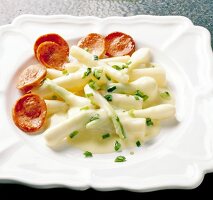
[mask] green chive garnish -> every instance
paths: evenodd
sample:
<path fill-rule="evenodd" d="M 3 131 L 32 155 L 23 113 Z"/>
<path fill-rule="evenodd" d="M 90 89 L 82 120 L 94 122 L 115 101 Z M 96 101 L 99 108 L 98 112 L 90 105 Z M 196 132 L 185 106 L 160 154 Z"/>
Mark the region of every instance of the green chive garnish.
<path fill-rule="evenodd" d="M 98 119 L 100 118 L 100 115 L 99 114 L 95 114 L 95 115 L 91 117 L 88 123 Z"/>
<path fill-rule="evenodd" d="M 120 156 L 116 157 L 117 158 L 113 161 L 116 162 L 125 162 L 126 160 L 127 159 L 123 156 Z"/>
<path fill-rule="evenodd" d="M 81 108 L 79 109 L 81 110 L 89 110 L 89 106 L 85 106 Z"/>
<path fill-rule="evenodd" d="M 128 65 L 129 65 L 133 62 L 130 61 L 125 64 Z"/>
<path fill-rule="evenodd" d="M 88 151 L 86 151 L 85 153 L 84 151 L 84 156 L 87 157 L 93 157 L 92 153 Z"/>
<path fill-rule="evenodd" d="M 141 146 L 141 142 L 139 140 L 136 142 L 136 146 L 139 147 Z"/>
<path fill-rule="evenodd" d="M 109 135 L 111 134 L 107 133 L 102 135 L 102 139 L 106 139 L 107 138 L 111 136 Z"/>
<path fill-rule="evenodd" d="M 164 99 L 169 100 L 171 97 L 169 92 L 167 90 L 166 92 L 160 93 L 160 97 Z"/>
<path fill-rule="evenodd" d="M 146 101 L 149 97 L 139 90 L 137 90 L 134 95 L 135 96 L 141 97 L 143 100 L 144 101 Z M 136 98 L 136 100 L 137 100 L 137 99 Z"/>
<path fill-rule="evenodd" d="M 70 133 L 69 137 L 72 138 L 73 138 L 79 133 L 76 129 L 76 131 L 74 131 L 71 133 Z"/>
<path fill-rule="evenodd" d="M 106 74 L 105 73 L 106 78 L 110 81 L 111 81 L 111 78 Z"/>
<path fill-rule="evenodd" d="M 94 55 L 94 60 L 98 60 L 100 58 L 96 55 Z"/>
<path fill-rule="evenodd" d="M 100 89 L 100 88 L 95 81 L 91 80 L 90 80 L 88 84 L 89 84 L 89 85 L 92 89 L 96 90 Z"/>
<path fill-rule="evenodd" d="M 108 88 L 107 91 L 109 92 L 113 92 L 116 88 L 116 86 L 112 86 Z"/>
<path fill-rule="evenodd" d="M 62 72 L 63 75 L 68 75 L 69 74 L 67 70 L 65 68 Z"/>
<path fill-rule="evenodd" d="M 116 140 L 114 147 L 115 151 L 117 151 L 121 148 L 121 144 L 117 141 Z"/>
<path fill-rule="evenodd" d="M 113 65 L 112 68 L 113 68 L 120 71 L 120 70 L 124 69 L 123 68 L 117 65 Z"/>
<path fill-rule="evenodd" d="M 153 126 L 154 124 L 151 119 L 152 118 L 146 118 L 146 125 L 149 126 Z"/>
<path fill-rule="evenodd" d="M 52 98 L 52 100 L 57 100 L 57 96 L 55 95 L 53 95 Z"/>
<path fill-rule="evenodd" d="M 89 94 L 86 94 L 86 98 L 87 97 L 95 96 L 91 93 L 87 93 Z"/>
<path fill-rule="evenodd" d="M 93 76 L 97 79 L 99 80 L 101 77 L 101 75 L 103 71 L 101 70 L 95 69 L 93 73 Z"/>
<path fill-rule="evenodd" d="M 87 69 L 86 73 L 85 71 L 83 76 L 82 79 L 83 79 L 88 76 L 89 76 L 89 75 L 91 72 L 91 68 L 87 68 Z"/>
<path fill-rule="evenodd" d="M 111 94 L 107 94 L 103 96 L 105 97 L 104 98 L 108 101 L 112 101 L 112 95 Z"/>

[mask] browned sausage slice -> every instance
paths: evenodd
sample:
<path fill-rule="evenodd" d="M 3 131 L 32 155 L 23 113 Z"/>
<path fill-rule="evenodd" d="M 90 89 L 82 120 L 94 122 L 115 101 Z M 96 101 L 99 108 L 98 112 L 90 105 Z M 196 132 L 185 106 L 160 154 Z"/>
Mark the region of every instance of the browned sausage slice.
<path fill-rule="evenodd" d="M 13 114 L 12 112 L 14 122 L 18 128 L 29 134 L 33 134 L 41 128 L 44 124 L 46 116 L 47 110 L 47 108 L 44 100 L 39 97 L 38 95 L 34 94 L 27 94 L 18 99 L 14 107 L 13 108 Z"/>

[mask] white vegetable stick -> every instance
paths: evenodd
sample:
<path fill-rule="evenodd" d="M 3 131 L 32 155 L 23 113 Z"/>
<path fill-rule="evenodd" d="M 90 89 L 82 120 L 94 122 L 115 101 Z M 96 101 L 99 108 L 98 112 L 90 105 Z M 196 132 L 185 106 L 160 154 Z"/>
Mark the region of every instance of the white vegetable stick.
<path fill-rule="evenodd" d="M 156 82 L 153 78 L 149 77 L 143 77 L 134 81 L 129 83 L 130 84 L 115 83 L 111 83 L 110 82 L 109 87 L 116 86 L 116 89 L 112 92 L 121 93 L 129 94 L 133 94 L 137 91 L 135 90 L 139 90 L 149 97 L 147 100 L 148 101 L 152 101 L 157 97 L 158 91 L 158 87 Z"/>
<path fill-rule="evenodd" d="M 47 115 L 49 115 L 59 112 L 65 112 L 68 108 L 67 104 L 61 101 L 57 100 L 45 100 L 45 101 L 47 108 Z"/>
<path fill-rule="evenodd" d="M 51 127 L 44 132 L 44 137 L 46 141 L 47 145 L 53 148 L 58 146 L 66 136 L 67 136 L 72 132 L 84 128 L 86 124 L 89 120 L 93 113 L 93 111 L 87 110 L 88 111 L 80 112 L 76 115 L 71 118 L 69 118 L 53 127 Z"/>
<path fill-rule="evenodd" d="M 175 116 L 175 106 L 170 104 L 163 104 L 155 106 L 140 110 L 133 110 L 132 113 L 136 118 L 140 117 L 145 118 L 157 119 L 160 120 L 170 118 Z"/>
<path fill-rule="evenodd" d="M 143 101 L 142 98 L 139 98 L 139 100 L 136 100 L 134 96 L 130 95 L 121 94 L 120 94 L 113 93 L 109 95 L 112 95 L 112 102 L 111 100 L 110 104 L 118 108 L 126 110 L 137 109 L 142 109 L 142 105 Z"/>
<path fill-rule="evenodd" d="M 82 66 L 81 64 L 77 63 L 66 63 L 65 65 L 64 63 L 64 67 L 69 73 L 73 73 L 79 70 Z"/>
<path fill-rule="evenodd" d="M 54 69 L 48 68 L 47 69 L 47 73 L 46 78 L 53 79 L 63 76 L 62 71 Z"/>
<path fill-rule="evenodd" d="M 89 53 L 85 50 L 77 46 L 73 46 L 70 48 L 70 52 L 71 56 L 73 56 L 75 58 L 81 63 L 87 66 L 92 67 L 99 65 L 97 64 L 99 63 L 95 60 L 94 59 L 94 55 L 93 55 Z"/>
<path fill-rule="evenodd" d="M 129 61 L 130 57 L 131 56 L 117 56 L 119 57 L 114 57 L 110 58 L 100 59 L 100 61 L 102 61 L 106 63 L 111 62 L 120 62 L 127 63 Z"/>
<path fill-rule="evenodd" d="M 134 81 L 142 77 L 147 76 L 151 77 L 156 80 L 157 83 L 159 87 L 165 87 L 166 85 L 166 74 L 164 69 L 160 68 L 145 68 L 141 69 L 134 69 L 130 72 L 129 77 L 130 77 L 130 81 Z"/>
<path fill-rule="evenodd" d="M 118 82 L 123 83 L 127 83 L 129 80 L 129 75 L 127 73 L 127 69 L 121 70 L 120 71 L 115 69 L 108 65 L 102 62 L 103 63 L 99 62 L 100 66 L 104 69 L 105 73 L 112 79 Z"/>
<path fill-rule="evenodd" d="M 102 96 L 96 91 L 89 87 L 89 85 L 86 85 L 84 89 L 85 93 L 88 94 L 90 93 L 94 95 L 89 97 L 89 98 L 106 111 L 108 115 L 111 119 L 115 128 L 115 131 L 118 136 L 123 139 L 124 138 L 126 137 L 125 132 L 123 128 L 123 127 L 122 123 L 121 123 L 119 118 L 114 110 L 104 97 Z"/>
<path fill-rule="evenodd" d="M 133 53 L 130 59 L 131 64 L 129 66 L 129 70 L 131 70 L 139 65 L 144 64 L 146 64 L 150 62 L 151 60 L 151 53 L 149 48 L 142 48 L 140 49 L 139 49 Z"/>
<path fill-rule="evenodd" d="M 71 92 L 76 92 L 82 90 L 83 90 L 84 86 L 87 84 L 91 77 L 91 75 L 88 76 L 83 79 L 82 78 L 84 74 L 83 70 L 78 72 L 68 74 L 70 75 L 65 75 L 61 77 L 54 79 L 53 82 L 64 88 L 73 91 Z M 47 85 L 44 84 L 38 88 L 33 89 L 32 92 L 39 95 L 44 98 L 52 97 L 53 93 L 50 89 L 48 89 Z"/>
<path fill-rule="evenodd" d="M 64 100 L 68 105 L 73 106 L 86 106 L 84 105 L 92 106 L 89 100 L 86 98 L 79 96 L 76 95 L 71 92 L 68 91 L 62 87 L 58 86 L 57 84 L 50 80 L 46 80 L 44 84 L 48 85 L 46 86 L 48 87 L 57 95 L 64 99 Z"/>

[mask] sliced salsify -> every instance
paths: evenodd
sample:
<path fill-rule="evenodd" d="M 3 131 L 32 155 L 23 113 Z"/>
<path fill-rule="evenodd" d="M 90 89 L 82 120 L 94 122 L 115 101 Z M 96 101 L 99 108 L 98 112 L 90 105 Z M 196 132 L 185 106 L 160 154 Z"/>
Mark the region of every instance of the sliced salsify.
<path fill-rule="evenodd" d="M 63 64 L 67 61 L 68 55 L 66 50 L 61 46 L 54 42 L 47 41 L 40 44 L 37 50 L 37 55 L 38 59 L 42 64 L 48 68 L 53 68 L 59 70 L 63 70 Z"/>
<path fill-rule="evenodd" d="M 102 35 L 95 33 L 90 33 L 85 37 L 81 39 L 78 43 L 78 46 L 83 49 L 87 50 L 88 52 L 101 58 L 105 55 L 105 39 Z"/>
<path fill-rule="evenodd" d="M 12 112 L 13 120 L 17 127 L 23 131 L 29 134 L 35 134 L 35 132 L 39 131 L 44 124 L 46 116 L 47 110 L 46 104 L 44 100 L 37 95 L 30 93 L 32 94 L 27 94 L 18 99 L 13 108 Z"/>
<path fill-rule="evenodd" d="M 25 93 L 29 91 L 33 88 L 39 86 L 44 79 L 45 79 L 47 72 L 46 67 L 43 66 L 39 64 L 35 64 L 37 65 L 31 65 L 23 70 L 19 77 L 17 84 L 17 88 L 24 92 Z"/>
<path fill-rule="evenodd" d="M 112 33 L 111 33 L 105 37 L 106 49 L 106 55 L 110 57 L 123 56 L 128 55 L 132 55 L 132 54 L 135 50 L 135 43 L 132 37 L 124 33 L 120 32 L 114 32 Z"/>
<path fill-rule="evenodd" d="M 49 42 L 54 42 L 62 47 L 63 47 L 64 50 L 67 54 L 68 57 L 69 53 L 69 46 L 67 42 L 59 35 L 54 33 L 49 33 L 51 34 L 46 34 L 39 37 L 36 41 L 34 45 L 34 52 L 36 59 L 37 57 L 37 50 L 40 44 L 44 42 L 51 41 Z"/>

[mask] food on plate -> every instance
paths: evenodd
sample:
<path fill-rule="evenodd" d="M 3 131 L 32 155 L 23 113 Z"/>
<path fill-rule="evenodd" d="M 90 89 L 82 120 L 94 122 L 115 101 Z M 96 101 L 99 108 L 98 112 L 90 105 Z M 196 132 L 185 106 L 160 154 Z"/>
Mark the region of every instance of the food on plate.
<path fill-rule="evenodd" d="M 64 48 L 56 43 L 47 41 L 40 44 L 37 50 L 37 55 L 38 59 L 42 64 L 48 68 L 53 68 L 59 70 L 63 70 L 63 65 L 66 61 L 68 57 L 68 55 L 65 48 Z"/>
<path fill-rule="evenodd" d="M 135 50 L 135 43 L 132 37 L 124 33 L 120 32 L 114 32 L 112 33 L 111 33 L 105 37 L 106 47 L 106 55 L 110 57 L 121 56 L 130 55 L 130 57 Z"/>
<path fill-rule="evenodd" d="M 152 50 L 146 47 L 135 49 L 135 42 L 132 37 L 124 33 L 118 32 L 113 32 L 105 37 L 96 33 L 92 33 L 79 40 L 78 45 L 67 46 L 67 42 L 60 36 L 56 34 L 48 34 L 40 37 L 36 42 L 34 47 L 35 55 L 41 64 L 33 65 L 26 68 L 20 75 L 17 87 L 21 90 L 26 90 L 30 93 L 21 97 L 16 103 L 13 109 L 13 119 L 17 127 L 29 134 L 33 134 L 43 130 L 43 135 L 47 145 L 53 149 L 63 146 L 65 143 L 85 151 L 84 157 L 92 157 L 94 153 L 106 153 L 115 151 L 119 152 L 126 148 L 139 147 L 159 133 L 161 120 L 172 118 L 175 116 L 175 110 L 174 99 L 172 93 L 167 86 L 166 71 L 157 63 L 152 63 Z M 119 155 L 114 162 L 122 162 L 126 161 L 125 157 Z"/>
<path fill-rule="evenodd" d="M 90 53 L 94 55 L 96 55 L 100 58 L 104 56 L 105 54 L 105 39 L 102 35 L 95 33 L 90 33 L 85 37 L 79 40 L 81 41 L 78 42 L 78 46 L 83 49 L 84 49 Z"/>
<path fill-rule="evenodd" d="M 35 64 L 37 65 L 31 65 L 23 70 L 19 77 L 17 85 L 17 88 L 24 92 L 24 93 L 29 91 L 33 88 L 39 86 L 45 78 L 47 74 L 47 72 L 46 67 L 43 66 L 39 64 Z"/>
<path fill-rule="evenodd" d="M 15 122 L 16 126 L 27 133 L 32 134 L 40 130 L 43 125 L 45 121 L 47 110 L 44 100 L 37 95 L 35 94 L 27 94 L 18 99 L 14 107 L 13 108 L 12 117 L 13 115 L 13 121 Z"/>
<path fill-rule="evenodd" d="M 59 45 L 63 48 L 67 55 L 69 54 L 69 46 L 67 42 L 59 35 L 54 33 L 49 33 L 51 34 L 46 34 L 39 37 L 36 41 L 34 45 L 34 52 L 36 59 L 37 57 L 37 50 L 40 44 L 44 43 L 42 42 L 46 42 L 48 41 L 53 42 Z"/>

